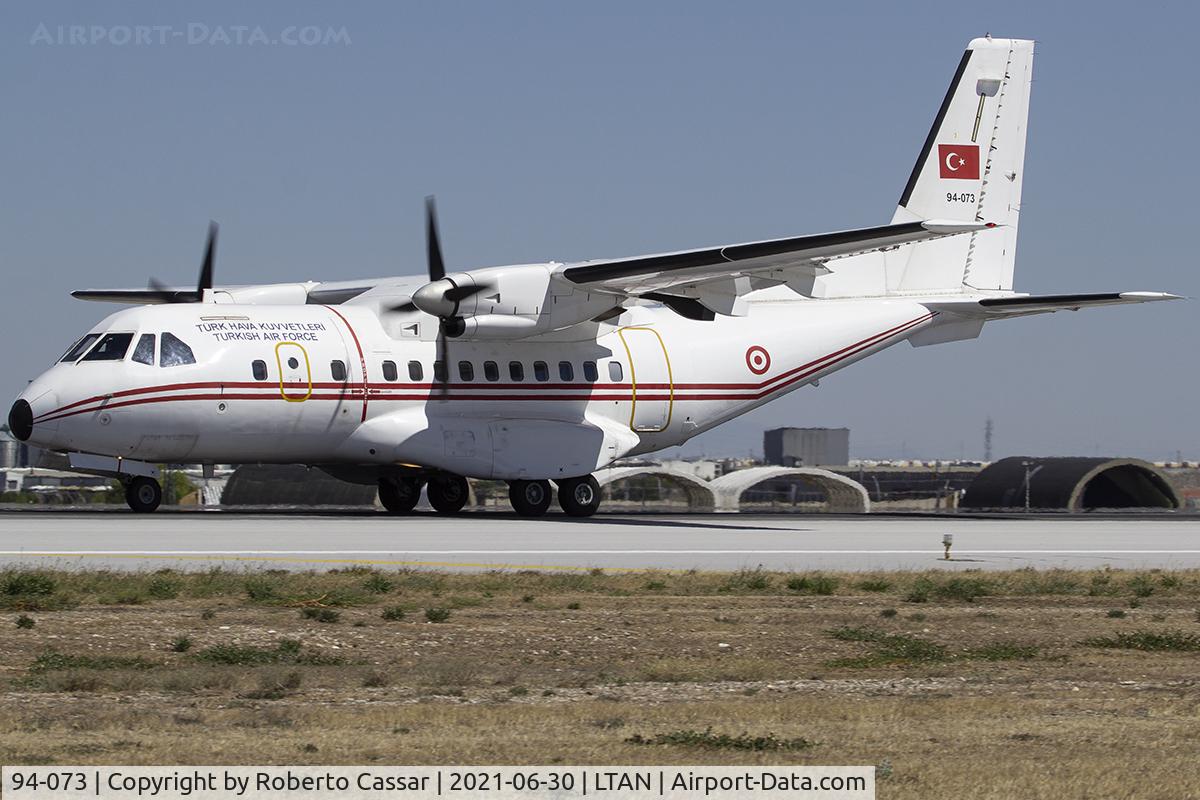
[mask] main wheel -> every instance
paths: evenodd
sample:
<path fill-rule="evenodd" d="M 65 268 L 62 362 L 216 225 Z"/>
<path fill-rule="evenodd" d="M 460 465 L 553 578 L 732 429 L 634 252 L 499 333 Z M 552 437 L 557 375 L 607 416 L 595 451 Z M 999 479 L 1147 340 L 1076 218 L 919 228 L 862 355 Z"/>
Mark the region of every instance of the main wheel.
<path fill-rule="evenodd" d="M 551 503 L 551 489 L 548 481 L 544 480 L 529 481 L 525 480 L 518 480 L 509 483 L 509 500 L 514 509 L 520 516 L 531 517 L 538 517 L 545 514 Z"/>
<path fill-rule="evenodd" d="M 597 481 L 592 475 L 558 481 L 558 501 L 564 512 L 568 515 L 574 517 L 589 517 L 596 513 L 600 505 L 601 499 L 600 489 Z"/>
<path fill-rule="evenodd" d="M 380 502 L 389 513 L 397 515 L 404 515 L 412 512 L 419 500 L 422 485 L 419 479 L 411 477 L 388 478 L 384 477 L 379 480 L 379 494 Z"/>
<path fill-rule="evenodd" d="M 125 499 L 130 508 L 136 513 L 149 513 L 155 511 L 160 505 L 162 498 L 162 490 L 158 481 L 148 477 L 138 476 L 131 479 L 125 486 Z"/>
<path fill-rule="evenodd" d="M 427 495 L 430 503 L 437 512 L 443 514 L 455 514 L 461 511 L 469 497 L 469 485 L 466 479 L 457 475 L 446 474 L 434 478 L 429 481 L 427 488 Z"/>

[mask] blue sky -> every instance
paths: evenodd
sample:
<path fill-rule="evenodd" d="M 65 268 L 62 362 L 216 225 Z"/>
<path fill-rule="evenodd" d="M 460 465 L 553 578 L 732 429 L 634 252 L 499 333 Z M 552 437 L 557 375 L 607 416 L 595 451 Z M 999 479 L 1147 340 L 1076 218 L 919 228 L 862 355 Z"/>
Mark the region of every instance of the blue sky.
<path fill-rule="evenodd" d="M 1193 4 L 893 3 L 510 2 L 103 4 L 5 3 L 0 13 L 0 81 L 5 111 L 0 133 L 0 257 L 4 277 L 0 395 L 11 397 L 107 309 L 68 298 L 72 288 L 144 285 L 148 274 L 176 284 L 194 281 L 208 219 L 222 223 L 217 279 L 235 283 L 416 273 L 423 271 L 422 197 L 437 193 L 448 260 L 456 267 L 622 255 L 886 223 L 966 41 L 985 32 L 1038 39 L 1016 288 L 1036 292 L 1146 289 L 1200 295 L 1193 236 L 1198 168 L 1192 141 L 1200 122 L 1194 51 L 1187 37 L 1200 20 Z M 850 427 L 855 457 L 980 457 L 985 418 L 995 418 L 995 455 L 1056 453 L 1198 458 L 1195 301 L 993 322 L 979 340 L 916 350 L 904 344 L 692 441 L 685 454 L 761 451 L 761 429 L 783 425 Z M 148 44 L 45 42 L 70 25 L 155 28 Z M 279 39 L 308 26 L 343 37 L 328 45 L 236 44 L 236 25 Z"/>

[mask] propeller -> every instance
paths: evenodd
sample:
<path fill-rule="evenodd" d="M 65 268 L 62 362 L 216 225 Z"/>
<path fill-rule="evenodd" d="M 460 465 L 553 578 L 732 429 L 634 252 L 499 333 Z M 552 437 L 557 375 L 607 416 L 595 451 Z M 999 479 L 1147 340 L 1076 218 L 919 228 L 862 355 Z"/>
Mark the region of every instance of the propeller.
<path fill-rule="evenodd" d="M 434 369 L 435 397 L 441 401 L 447 398 L 450 367 L 447 351 L 447 339 L 459 336 L 465 331 L 464 319 L 457 314 L 461 302 L 492 288 L 489 284 L 460 285 L 446 276 L 445 262 L 440 241 L 435 198 L 431 195 L 425 198 L 427 268 L 430 282 L 415 291 L 409 301 L 383 309 L 390 312 L 410 312 L 419 310 L 440 319 L 436 342 L 435 361 L 442 365 L 441 371 Z"/>
<path fill-rule="evenodd" d="M 184 303 L 199 302 L 203 300 L 205 289 L 213 289 L 213 279 L 215 252 L 218 229 L 218 224 L 210 220 L 205 251 L 196 291 L 171 289 L 153 277 L 149 278 L 148 285 L 153 292 L 152 296 L 160 303 Z"/>

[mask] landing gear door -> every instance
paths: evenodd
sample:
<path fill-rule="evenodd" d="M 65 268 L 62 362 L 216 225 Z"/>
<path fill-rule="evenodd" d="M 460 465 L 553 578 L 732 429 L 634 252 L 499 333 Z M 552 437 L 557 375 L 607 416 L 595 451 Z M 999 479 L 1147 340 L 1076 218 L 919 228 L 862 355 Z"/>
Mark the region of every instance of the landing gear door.
<path fill-rule="evenodd" d="M 280 391 L 283 398 L 290 402 L 303 402 L 312 395 L 312 373 L 307 353 L 303 346 L 294 342 L 282 342 L 276 345 L 276 356 L 280 378 Z"/>
<path fill-rule="evenodd" d="M 630 360 L 630 378 L 632 386 L 632 397 L 630 423 L 631 429 L 638 432 L 661 432 L 670 425 L 673 407 L 673 380 L 669 357 L 665 344 L 657 331 L 648 327 L 629 327 L 618 331 Z"/>

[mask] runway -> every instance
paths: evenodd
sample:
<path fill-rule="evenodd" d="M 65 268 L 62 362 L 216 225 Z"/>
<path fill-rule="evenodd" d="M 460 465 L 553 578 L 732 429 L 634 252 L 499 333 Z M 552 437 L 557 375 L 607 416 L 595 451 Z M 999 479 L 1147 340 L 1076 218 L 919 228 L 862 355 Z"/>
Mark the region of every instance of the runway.
<path fill-rule="evenodd" d="M 374 513 L 308 513 L 164 512 L 143 516 L 120 512 L 44 511 L 0 512 L 0 568 L 21 565 L 124 570 L 233 568 L 252 569 L 322 570 L 362 565 L 383 569 L 512 570 L 646 570 L 731 570 L 759 567 L 772 570 L 980 569 L 1049 568 L 1200 568 L 1200 517 L 1110 518 L 1002 518 L 780 515 L 604 515 L 577 521 L 556 515 L 534 520 L 490 512 L 446 518 L 432 514 L 398 518 Z M 952 560 L 943 560 L 942 535 L 953 534 Z"/>

